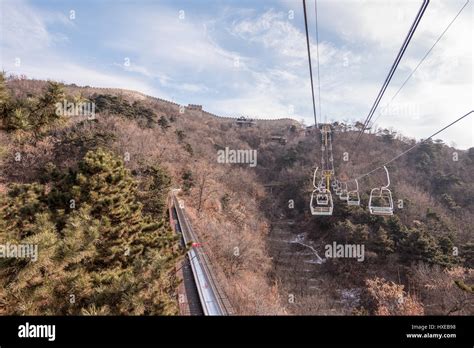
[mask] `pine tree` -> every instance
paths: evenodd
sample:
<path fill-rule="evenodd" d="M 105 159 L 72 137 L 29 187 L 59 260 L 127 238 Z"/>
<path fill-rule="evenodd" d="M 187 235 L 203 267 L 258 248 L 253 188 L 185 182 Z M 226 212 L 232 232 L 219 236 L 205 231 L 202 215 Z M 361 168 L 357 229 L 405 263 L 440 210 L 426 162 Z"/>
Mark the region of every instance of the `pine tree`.
<path fill-rule="evenodd" d="M 431 264 L 436 263 L 440 260 L 440 250 L 436 242 L 436 239 L 433 237 L 422 228 L 412 228 L 409 232 L 408 236 L 402 243 L 400 252 L 403 260 L 407 262 L 416 261 L 423 261 Z"/>
<path fill-rule="evenodd" d="M 172 126 L 169 125 L 169 122 L 165 116 L 161 116 L 159 120 L 158 119 L 158 123 L 164 131 L 165 131 Z"/>
<path fill-rule="evenodd" d="M 57 108 L 56 104 L 63 102 L 65 98 L 65 94 L 61 85 L 61 84 L 54 82 L 49 82 L 46 91 L 43 96 L 41 96 L 35 108 L 32 113 L 31 119 L 31 123 L 34 131 L 36 135 L 40 134 L 43 131 L 48 127 L 53 125 L 63 120 L 63 117 L 57 113 Z"/>
<path fill-rule="evenodd" d="M 141 179 L 139 197 L 140 201 L 144 203 L 144 212 L 156 218 L 161 217 L 166 210 L 167 201 L 166 200 L 168 191 L 171 184 L 171 179 L 161 167 L 156 165 L 147 167 L 140 173 Z"/>
<path fill-rule="evenodd" d="M 0 259 L 0 314 L 177 314 L 176 293 L 177 280 L 174 274 L 174 268 L 181 252 L 177 250 L 177 238 L 172 232 L 163 214 L 153 219 L 143 214 L 142 205 L 138 202 L 137 184 L 121 160 L 108 151 L 100 150 L 87 152 L 77 171 L 60 175 L 56 186 L 47 192 L 42 184 L 13 185 L 6 196 L 0 198 L 0 239 L 18 243 L 30 243 L 38 245 L 40 252 L 37 262 L 19 259 Z M 155 171 L 155 187 L 165 190 L 167 176 Z M 75 206 L 60 206 L 68 203 L 69 198 L 76 199 Z M 62 189 L 65 196 L 58 201 L 53 200 Z"/>
<path fill-rule="evenodd" d="M 5 201 L 0 208 L 0 216 L 7 222 L 5 230 L 1 231 L 6 238 L 21 238 L 32 234 L 36 224 L 36 214 L 46 212 L 48 208 L 46 203 L 45 186 L 34 183 L 35 184 L 16 184 L 11 186 L 7 196 L 3 201 Z"/>
<path fill-rule="evenodd" d="M 7 120 L 7 129 L 14 130 L 29 130 L 31 126 L 30 123 L 30 115 L 28 110 L 24 108 L 20 107 L 16 107 L 13 111 L 9 112 L 9 114 Z"/>
<path fill-rule="evenodd" d="M 406 227 L 403 224 L 398 216 L 391 216 L 387 221 L 387 231 L 393 240 L 396 248 L 398 248 L 408 236 L 408 232 Z"/>
<path fill-rule="evenodd" d="M 4 81 L 4 75 L 0 73 L 0 116 L 2 120 L 3 126 L 6 130 L 22 130 L 27 131 L 32 129 L 36 136 L 40 135 L 43 131 L 63 120 L 63 117 L 57 113 L 57 108 L 56 104 L 63 102 L 65 95 L 61 85 L 54 82 L 49 82 L 46 92 L 35 102 L 30 100 L 20 99 L 12 100 L 10 97 Z"/>
<path fill-rule="evenodd" d="M 72 188 L 73 198 L 79 206 L 83 202 L 88 202 L 91 206 L 91 215 L 101 221 L 99 251 L 101 257 L 96 260 L 98 265 L 122 264 L 127 263 L 129 258 L 140 254 L 139 250 L 130 250 L 136 234 L 142 231 L 143 227 L 141 214 L 142 208 L 141 204 L 136 201 L 137 186 L 129 172 L 124 166 L 122 161 L 116 158 L 109 152 L 100 149 L 96 151 L 89 151 L 79 165 L 75 184 Z"/>
<path fill-rule="evenodd" d="M 383 257 L 390 253 L 394 252 L 394 243 L 385 229 L 381 226 L 380 226 L 375 235 L 373 238 L 371 245 L 371 249 L 373 250 L 379 255 Z"/>
<path fill-rule="evenodd" d="M 472 242 L 467 242 L 467 243 L 461 246 L 460 255 L 462 256 L 464 263 L 465 267 L 472 268 L 474 268 L 474 243 Z"/>
<path fill-rule="evenodd" d="M 183 181 L 183 191 L 185 192 L 189 192 L 192 187 L 194 187 L 194 178 L 192 172 L 189 170 L 187 170 L 183 172 L 181 177 Z"/>
<path fill-rule="evenodd" d="M 5 76 L 4 72 L 0 72 L 0 115 L 1 127 L 7 129 L 9 128 L 9 124 L 8 126 L 9 121 L 8 119 L 11 112 L 11 98 L 5 82 Z"/>
<path fill-rule="evenodd" d="M 58 242 L 55 226 L 48 213 L 36 213 L 30 220 L 35 221 L 30 226 L 30 234 L 26 236 L 21 230 L 17 230 L 17 235 L 13 237 L 11 232 L 8 240 L 11 245 L 33 245 L 38 247 L 37 256 L 37 260 L 24 258 L 9 258 L 1 259 L 0 266 L 0 283 L 1 281 L 0 302 L 6 307 L 0 308 L 0 312 L 9 313 L 38 315 L 41 314 L 53 314 L 50 310 L 54 305 L 54 300 L 52 296 L 54 283 L 52 275 L 56 273 L 57 269 L 54 259 L 54 251 Z"/>
<path fill-rule="evenodd" d="M 0 75 L 0 115 L 3 119 L 4 114 L 4 110 L 5 111 L 10 99 L 10 96 L 6 86 L 5 80 L 5 76 L 4 72 L 1 72 Z"/>
<path fill-rule="evenodd" d="M 160 304 L 155 310 L 163 310 L 170 311 L 170 308 L 176 308 L 173 300 L 169 296 L 166 289 L 172 289 L 174 283 L 170 282 L 167 288 L 163 286 L 178 257 L 178 253 L 174 251 L 174 245 L 178 241 L 162 218 L 156 222 L 143 215 L 143 207 L 137 200 L 137 186 L 130 173 L 124 166 L 122 161 L 109 152 L 100 149 L 88 153 L 80 164 L 76 179 L 76 184 L 71 189 L 79 205 L 85 202 L 90 205 L 91 216 L 99 221 L 99 236 L 96 255 L 88 266 L 88 271 L 92 272 L 96 290 L 94 304 L 101 306 L 107 304 L 111 313 L 125 313 L 132 311 L 143 312 L 147 307 L 144 303 L 140 306 L 135 306 L 141 292 L 149 293 L 155 286 L 159 290 L 154 301 Z M 130 302 L 130 295 L 134 300 Z M 154 263 L 154 268 L 149 267 Z"/>
<path fill-rule="evenodd" d="M 56 284 L 55 292 L 60 300 L 56 306 L 58 311 L 62 314 L 81 314 L 82 309 L 90 305 L 92 295 L 94 290 L 93 275 L 86 270 L 88 266 L 97 253 L 96 242 L 99 236 L 99 221 L 93 218 L 90 214 L 90 207 L 85 204 L 79 209 L 71 213 L 68 218 L 62 231 L 62 238 L 56 249 L 55 258 L 62 273 L 61 281 Z"/>

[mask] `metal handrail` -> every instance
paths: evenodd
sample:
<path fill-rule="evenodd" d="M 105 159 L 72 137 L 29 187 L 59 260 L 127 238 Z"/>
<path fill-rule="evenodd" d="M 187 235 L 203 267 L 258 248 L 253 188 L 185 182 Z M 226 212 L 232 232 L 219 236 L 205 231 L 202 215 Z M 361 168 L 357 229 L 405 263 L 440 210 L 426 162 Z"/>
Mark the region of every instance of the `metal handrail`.
<path fill-rule="evenodd" d="M 188 253 L 192 270 L 202 307 L 205 315 L 229 315 L 233 312 L 229 302 L 226 306 L 224 302 L 228 302 L 228 301 L 218 285 L 209 265 L 210 263 L 206 255 L 198 248 L 192 247 Z M 173 204 L 176 210 L 178 222 L 180 224 L 184 241 L 186 244 L 192 242 L 199 243 L 198 239 L 194 233 L 193 229 L 179 203 L 177 198 L 173 193 Z"/>

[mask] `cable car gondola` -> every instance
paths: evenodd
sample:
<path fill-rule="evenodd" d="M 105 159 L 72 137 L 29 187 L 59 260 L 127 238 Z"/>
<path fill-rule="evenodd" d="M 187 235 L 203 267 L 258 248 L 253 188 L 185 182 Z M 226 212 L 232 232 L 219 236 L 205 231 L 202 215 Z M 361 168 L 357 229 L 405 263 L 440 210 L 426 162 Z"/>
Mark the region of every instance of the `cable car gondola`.
<path fill-rule="evenodd" d="M 342 184 L 341 182 L 341 187 L 342 187 L 340 195 L 339 193 L 339 198 L 342 200 L 347 200 L 348 198 L 348 191 L 347 184 L 348 183 L 344 182 Z"/>
<path fill-rule="evenodd" d="M 355 179 L 356 186 L 356 190 L 349 191 L 348 193 L 347 204 L 350 206 L 358 206 L 360 205 L 360 201 L 359 188 L 358 181 L 359 180 Z"/>
<path fill-rule="evenodd" d="M 332 215 L 333 209 L 333 203 L 331 191 L 327 189 L 323 183 L 316 184 L 316 176 L 318 168 L 316 168 L 313 178 L 313 185 L 315 189 L 312 193 L 310 203 L 311 215 Z"/>
<path fill-rule="evenodd" d="M 385 169 L 387 177 L 387 185 L 379 188 L 373 188 L 371 191 L 369 201 L 369 210 L 371 214 L 375 215 L 388 216 L 393 215 L 393 204 L 392 193 L 388 188 L 390 184 L 390 180 L 389 173 L 385 165 L 383 168 Z"/>

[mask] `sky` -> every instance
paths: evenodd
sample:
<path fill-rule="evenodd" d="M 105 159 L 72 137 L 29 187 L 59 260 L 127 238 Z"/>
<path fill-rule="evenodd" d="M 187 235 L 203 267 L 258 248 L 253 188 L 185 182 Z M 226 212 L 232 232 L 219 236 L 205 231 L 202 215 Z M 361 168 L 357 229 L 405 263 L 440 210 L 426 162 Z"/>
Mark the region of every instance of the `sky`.
<path fill-rule="evenodd" d="M 49 79 L 81 85 L 130 89 L 183 104 L 202 104 L 205 110 L 223 116 L 246 116 L 256 118 L 273 118 L 290 117 L 309 125 L 314 124 L 302 2 L 298 0 L 187 0 L 162 1 L 142 0 L 33 0 L 0 0 L 0 68 L 10 74 L 23 74 L 30 78 Z M 318 0 L 320 91 L 321 103 L 317 105 L 318 121 L 364 121 L 379 91 L 421 5 L 422 0 Z M 393 95 L 467 0 L 431 0 L 412 40 L 374 116 L 377 126 L 392 128 L 407 136 L 419 139 L 425 138 L 473 108 L 473 6 L 470 2 L 402 90 L 391 102 Z M 471 115 L 438 136 L 447 143 L 464 149 L 474 146 L 474 116 Z M 318 103 L 317 50 L 314 0 L 307 0 L 310 42 L 313 61 L 316 98 Z"/>

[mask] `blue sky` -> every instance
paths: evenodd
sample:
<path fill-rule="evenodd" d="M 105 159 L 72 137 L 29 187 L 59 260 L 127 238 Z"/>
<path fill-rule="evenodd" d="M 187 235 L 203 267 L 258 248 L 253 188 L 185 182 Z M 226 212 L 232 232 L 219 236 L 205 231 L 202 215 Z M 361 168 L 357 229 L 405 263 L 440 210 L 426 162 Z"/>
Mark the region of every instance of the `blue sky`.
<path fill-rule="evenodd" d="M 34 1 L 1 0 L 0 64 L 7 73 L 24 74 L 33 78 L 51 79 L 83 85 L 132 89 L 183 104 L 202 104 L 207 111 L 227 116 L 247 116 L 268 118 L 290 117 L 313 124 L 311 96 L 301 0 L 238 1 L 234 0 L 195 1 L 39 0 Z M 422 0 L 332 0 L 318 1 L 320 40 L 321 107 L 323 120 L 361 120 L 365 118 L 420 6 Z M 473 108 L 472 29 L 473 6 L 471 2 L 402 91 L 389 105 L 385 106 L 403 81 L 465 2 L 465 0 L 432 0 L 379 108 L 383 112 L 376 123 L 383 127 L 392 127 L 418 139 L 425 137 Z M 442 139 L 463 148 L 473 147 L 474 122 L 471 117 L 441 135 Z M 312 54 L 316 57 L 314 1 L 308 0 Z"/>

